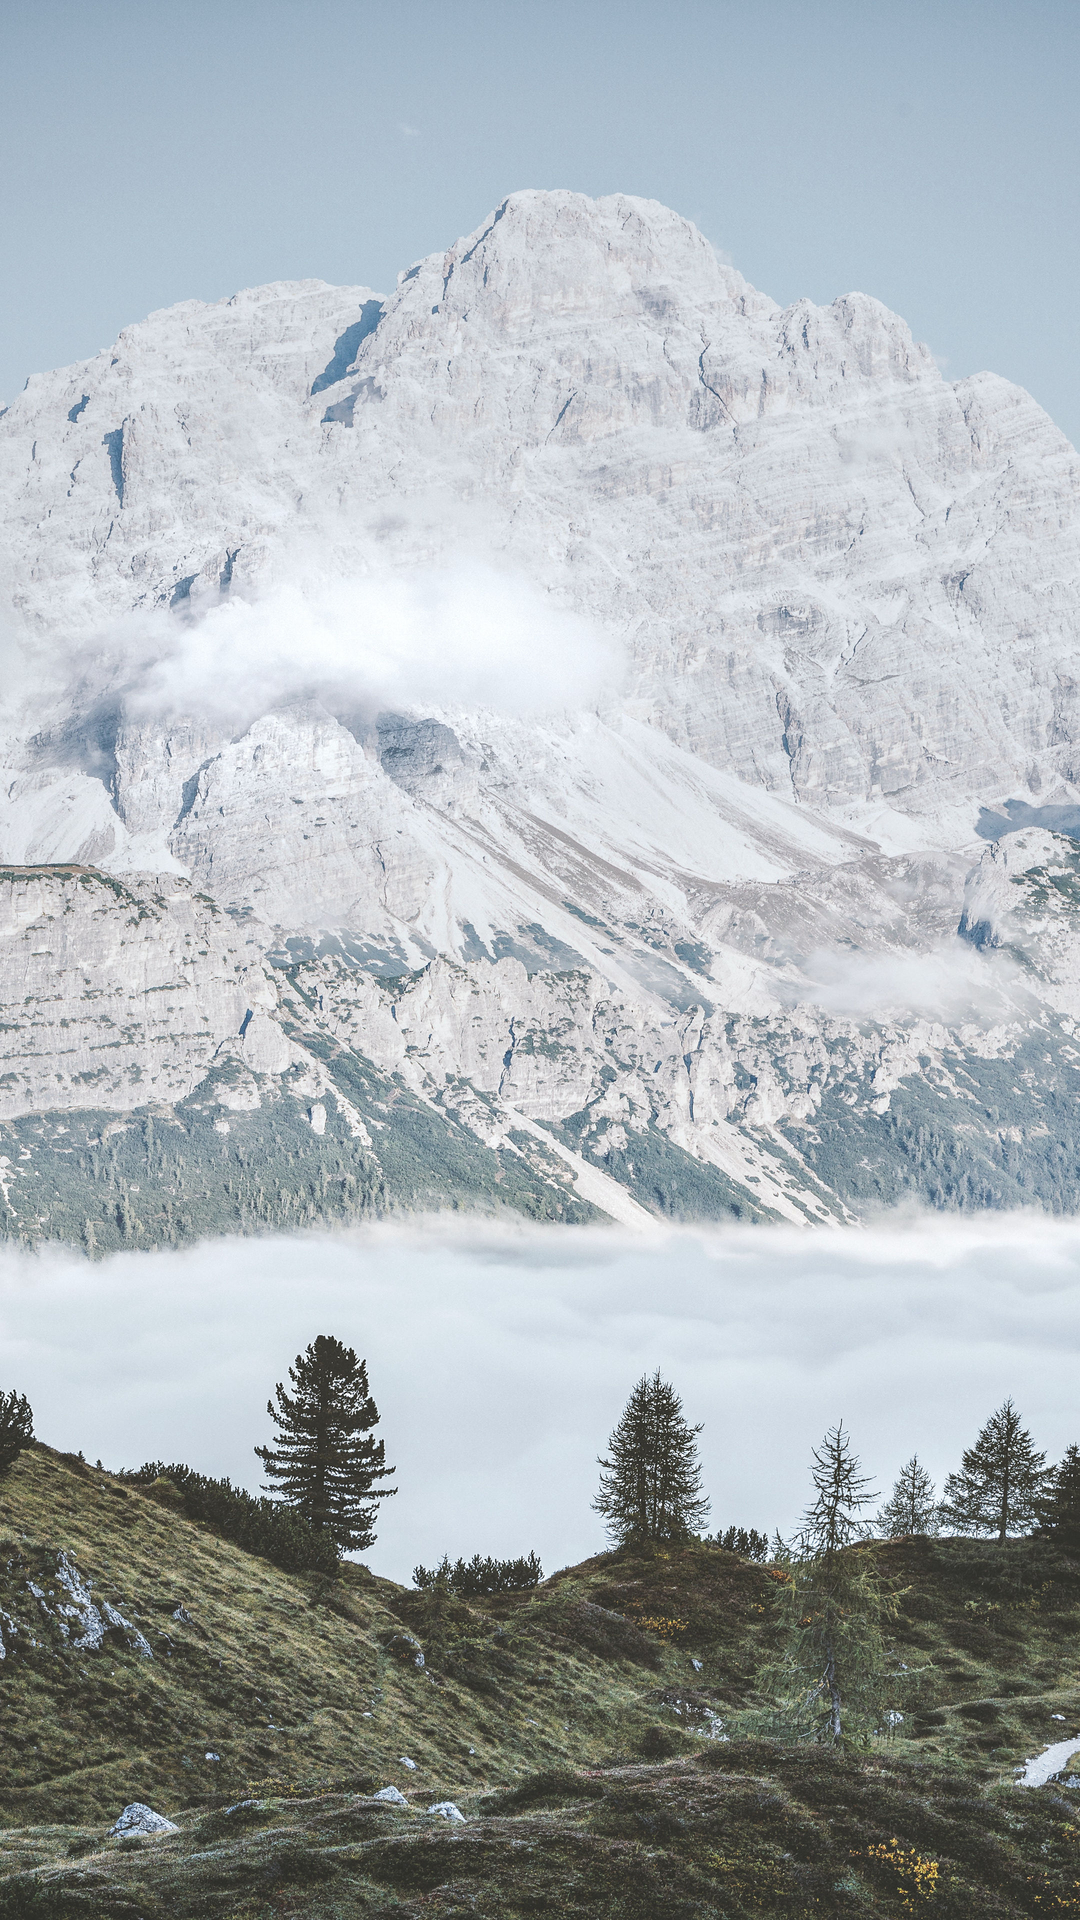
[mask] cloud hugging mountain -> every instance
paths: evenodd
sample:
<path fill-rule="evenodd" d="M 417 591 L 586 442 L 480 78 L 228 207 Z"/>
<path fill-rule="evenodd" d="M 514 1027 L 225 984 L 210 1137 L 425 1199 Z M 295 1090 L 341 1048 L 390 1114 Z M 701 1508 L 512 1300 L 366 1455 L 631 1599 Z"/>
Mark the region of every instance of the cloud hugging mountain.
<path fill-rule="evenodd" d="M 443 1203 L 518 1207 L 543 1217 L 848 1217 L 910 1193 L 944 1206 L 1077 1203 L 1080 1155 L 1072 1136 L 1077 985 L 1080 518 L 1077 455 L 1028 395 L 989 374 L 950 384 L 901 321 L 865 294 L 781 309 L 725 265 L 691 224 L 650 200 L 515 193 L 472 234 L 403 273 L 394 292 L 288 283 L 153 314 L 89 363 L 36 377 L 0 419 L 4 684 L 0 783 L 0 1106 L 8 1231 L 109 1245 Z"/>

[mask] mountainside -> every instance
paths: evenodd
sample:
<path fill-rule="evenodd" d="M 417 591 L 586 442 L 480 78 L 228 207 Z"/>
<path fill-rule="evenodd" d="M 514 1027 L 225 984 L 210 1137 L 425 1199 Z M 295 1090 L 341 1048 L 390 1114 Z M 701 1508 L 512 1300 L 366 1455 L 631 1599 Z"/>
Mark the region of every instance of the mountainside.
<path fill-rule="evenodd" d="M 918 1911 L 922 1902 L 959 1919 L 1076 1912 L 1077 1785 L 1065 1752 L 1038 1789 L 1015 1784 L 1021 1761 L 1080 1735 L 1074 1654 L 1080 1570 L 1049 1541 L 904 1540 L 882 1550 L 900 1602 L 891 1648 L 899 1671 L 926 1668 L 905 1713 L 861 1752 L 799 1747 L 749 1734 L 758 1672 L 770 1645 L 777 1572 L 708 1543 L 603 1554 L 526 1592 L 462 1600 L 445 1591 L 409 1591 L 346 1562 L 338 1578 L 284 1573 L 183 1517 L 170 1484 L 145 1489 L 37 1445 L 22 1454 L 0 1489 L 0 1666 L 5 1738 L 0 1749 L 0 1915 L 5 1920 L 208 1916 L 477 1914 L 499 1920 L 541 1912 L 671 1920 Z M 152 1839 L 109 1837 L 109 1827 L 131 1802 L 148 1804 L 178 1830 Z"/>
<path fill-rule="evenodd" d="M 846 1217 L 908 1193 L 941 1205 L 1078 1205 L 1080 1156 L 1072 1131 L 1077 945 L 1073 829 L 1080 820 L 1080 470 L 1072 449 L 1027 395 L 988 374 L 950 384 L 900 321 L 864 294 L 782 310 L 725 266 L 691 225 L 651 201 L 521 192 L 467 239 L 404 272 L 393 295 L 298 282 L 154 314 L 89 363 L 35 378 L 0 418 L 0 590 L 7 605 L 0 783 L 0 1146 L 8 1232 L 81 1238 L 94 1247 L 452 1200 L 554 1217 Z"/>

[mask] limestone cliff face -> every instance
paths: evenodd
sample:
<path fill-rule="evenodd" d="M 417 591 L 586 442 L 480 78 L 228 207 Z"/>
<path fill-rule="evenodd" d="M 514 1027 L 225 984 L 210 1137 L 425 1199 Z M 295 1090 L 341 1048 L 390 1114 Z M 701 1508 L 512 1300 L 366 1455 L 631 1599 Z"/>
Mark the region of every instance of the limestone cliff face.
<path fill-rule="evenodd" d="M 1080 1149 L 1049 1166 L 1038 1143 L 1070 1113 L 1078 968 L 1070 843 L 1045 831 L 1080 822 L 1080 474 L 1074 452 L 1027 395 L 988 375 L 950 384 L 900 320 L 863 293 L 782 310 L 722 263 L 690 223 L 650 200 L 516 193 L 468 236 L 403 273 L 394 292 L 286 283 L 152 315 L 91 362 L 35 378 L 0 418 L 0 589 L 10 608 L 0 733 L 0 1119 L 183 1110 L 206 1150 L 322 1169 L 292 1195 L 297 1209 L 431 1203 L 418 1169 L 445 1152 L 460 1193 L 544 1209 L 820 1216 L 915 1192 L 940 1204 L 1077 1203 Z M 245 1194 L 240 1224 L 268 1220 L 266 1189 L 233 1168 L 219 1191 Z M 318 1188 L 338 1156 L 351 1202 Z"/>
<path fill-rule="evenodd" d="M 245 1038 L 253 1040 L 277 998 L 262 962 L 262 943 L 251 926 L 233 919 L 172 875 L 136 893 L 110 876 L 82 868 L 8 869 L 0 871 L 0 1117 L 9 1118 L 36 1111 L 97 1107 L 116 1110 L 173 1102 L 190 1094 L 225 1050 L 243 1058 Z M 278 1072 L 288 1064 L 289 1047 L 275 1028 L 273 1063 Z"/>

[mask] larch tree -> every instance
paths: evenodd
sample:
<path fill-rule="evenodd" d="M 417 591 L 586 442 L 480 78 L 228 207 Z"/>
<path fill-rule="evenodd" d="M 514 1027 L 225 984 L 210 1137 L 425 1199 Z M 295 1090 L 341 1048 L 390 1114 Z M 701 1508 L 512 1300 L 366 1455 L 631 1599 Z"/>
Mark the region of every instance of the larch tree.
<path fill-rule="evenodd" d="M 914 1454 L 898 1475 L 889 1500 L 882 1507 L 877 1517 L 877 1530 L 883 1537 L 895 1539 L 907 1535 L 934 1535 L 940 1531 L 939 1512 L 933 1482 L 925 1469 Z"/>
<path fill-rule="evenodd" d="M 961 1470 L 947 1477 L 940 1511 L 942 1521 L 962 1534 L 994 1535 L 1002 1544 L 1009 1535 L 1028 1531 L 1035 1524 L 1046 1479 L 1045 1454 L 1036 1451 L 1031 1435 L 1022 1427 L 1020 1415 L 1010 1398 L 993 1414 L 979 1434 L 974 1446 L 963 1453 Z"/>
<path fill-rule="evenodd" d="M 254 1448 L 264 1465 L 269 1486 L 315 1530 L 330 1538 L 339 1552 L 368 1548 L 375 1539 L 376 1502 L 397 1490 L 375 1485 L 396 1470 L 386 1467 L 384 1442 L 371 1437 L 380 1415 L 369 1391 L 366 1363 L 334 1337 L 321 1335 L 290 1366 L 291 1393 L 279 1382 L 267 1409 L 278 1430 L 276 1445 Z"/>
<path fill-rule="evenodd" d="M 32 1411 L 26 1397 L 13 1391 L 5 1393 L 0 1392 L 0 1473 L 7 1472 L 21 1453 L 34 1439 Z"/>
<path fill-rule="evenodd" d="M 875 1497 L 841 1422 L 812 1453 L 813 1502 L 804 1515 L 795 1546 L 782 1566 L 786 1578 L 777 1586 L 782 1630 L 778 1657 L 762 1679 L 765 1689 L 779 1699 L 779 1729 L 794 1737 L 838 1745 L 854 1731 L 871 1731 L 897 1690 L 898 1676 L 889 1670 L 883 1629 L 896 1610 L 882 1580 L 873 1546 L 866 1541 L 862 1513 Z"/>
<path fill-rule="evenodd" d="M 1080 1552 L 1080 1449 L 1074 1444 L 1068 1447 L 1062 1459 L 1049 1475 L 1039 1504 L 1038 1513 L 1040 1529 L 1050 1534 L 1056 1542 L 1068 1552 Z"/>
<path fill-rule="evenodd" d="M 657 1371 L 651 1379 L 645 1376 L 637 1383 L 609 1440 L 609 1459 L 600 1458 L 601 1482 L 593 1506 L 604 1518 L 609 1537 L 616 1546 L 636 1541 L 677 1542 L 688 1539 L 707 1517 L 710 1502 L 702 1494 L 696 1440 L 702 1425 L 691 1426 L 683 1416 L 681 1398 Z"/>

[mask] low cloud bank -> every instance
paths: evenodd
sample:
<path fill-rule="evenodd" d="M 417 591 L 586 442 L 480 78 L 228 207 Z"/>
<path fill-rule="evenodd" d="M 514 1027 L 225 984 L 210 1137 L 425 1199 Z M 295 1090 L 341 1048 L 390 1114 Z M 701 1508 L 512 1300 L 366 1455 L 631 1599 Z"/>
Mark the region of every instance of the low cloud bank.
<path fill-rule="evenodd" d="M 402 1581 L 444 1552 L 514 1554 L 536 1546 L 548 1571 L 603 1548 L 602 1528 L 590 1509 L 598 1455 L 636 1377 L 658 1365 L 677 1385 L 690 1418 L 705 1421 L 701 1449 L 715 1525 L 791 1528 L 806 1500 L 809 1449 L 841 1415 L 882 1490 L 916 1448 L 939 1484 L 990 1411 L 1013 1393 L 1038 1441 L 1055 1455 L 1080 1435 L 1074 1404 L 1080 1309 L 1080 1223 L 1016 1216 L 891 1219 L 869 1229 L 687 1231 L 634 1240 L 613 1231 L 424 1225 L 298 1238 L 216 1242 L 190 1251 L 117 1255 L 93 1267 L 67 1252 L 0 1256 L 0 1385 L 28 1392 L 42 1439 L 118 1466 L 171 1457 L 256 1488 L 260 1473 L 251 1448 L 268 1437 L 266 1397 L 297 1351 L 319 1332 L 334 1332 L 366 1356 L 400 1493 L 386 1504 L 370 1564 Z"/>

